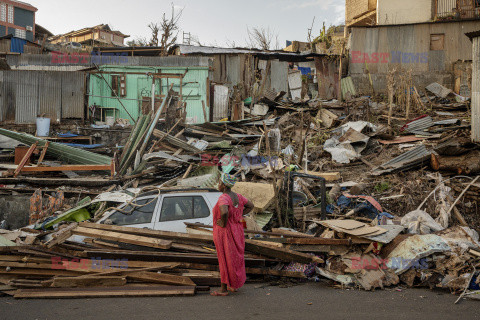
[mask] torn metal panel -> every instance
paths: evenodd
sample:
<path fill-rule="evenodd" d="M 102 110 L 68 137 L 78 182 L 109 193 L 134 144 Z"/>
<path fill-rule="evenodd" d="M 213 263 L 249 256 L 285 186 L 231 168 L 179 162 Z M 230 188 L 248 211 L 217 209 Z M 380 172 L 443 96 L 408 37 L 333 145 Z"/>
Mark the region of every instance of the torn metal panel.
<path fill-rule="evenodd" d="M 432 152 L 426 149 L 425 145 L 420 145 L 420 146 L 397 157 L 391 160 L 375 169 L 372 173 L 374 175 L 378 175 L 400 171 L 404 171 L 418 167 L 419 167 L 430 162 Z"/>
<path fill-rule="evenodd" d="M 147 161 L 151 159 L 158 158 L 171 160 L 179 162 L 188 163 L 188 161 L 184 161 L 184 160 L 168 154 L 162 151 L 157 151 L 159 152 L 149 153 L 151 154 L 146 154 L 143 156 L 143 160 Z"/>
<path fill-rule="evenodd" d="M 397 225 L 381 225 L 381 228 L 385 229 L 388 231 L 385 233 L 380 235 L 372 236 L 365 236 L 363 237 L 369 240 L 386 244 L 390 243 L 394 239 L 401 233 L 402 233 L 405 228 L 403 226 Z"/>
<path fill-rule="evenodd" d="M 62 161 L 73 164 L 94 165 L 109 165 L 113 162 L 110 157 L 102 155 L 54 142 L 50 142 L 47 150 L 47 154 L 51 155 Z M 0 128 L 0 134 L 7 137 L 17 140 L 28 145 L 32 145 L 36 142 L 38 142 L 38 147 L 44 147 L 47 141 L 24 133 L 19 133 Z"/>
<path fill-rule="evenodd" d="M 434 126 L 434 124 L 433 119 L 429 116 L 426 116 L 419 118 L 408 123 L 400 130 L 404 131 L 404 130 L 411 133 L 420 134 L 427 134 L 426 130 L 433 126 Z"/>
<path fill-rule="evenodd" d="M 186 142 L 180 139 L 170 135 L 160 130 L 155 129 L 153 132 L 153 135 L 158 138 L 163 139 L 164 139 L 169 143 L 173 145 L 186 151 L 192 152 L 197 154 L 202 152 L 202 150 L 190 145 Z"/>
<path fill-rule="evenodd" d="M 443 86 L 438 83 L 432 83 L 426 87 L 426 89 L 434 94 L 438 97 L 443 98 L 445 98 L 453 91 Z"/>
<path fill-rule="evenodd" d="M 401 274 L 408 270 L 421 259 L 429 256 L 435 253 L 439 253 L 451 251 L 451 248 L 443 238 L 437 235 L 431 234 L 427 235 L 415 235 L 408 238 L 401 242 L 388 256 L 387 267 L 394 269 L 396 274 Z"/>

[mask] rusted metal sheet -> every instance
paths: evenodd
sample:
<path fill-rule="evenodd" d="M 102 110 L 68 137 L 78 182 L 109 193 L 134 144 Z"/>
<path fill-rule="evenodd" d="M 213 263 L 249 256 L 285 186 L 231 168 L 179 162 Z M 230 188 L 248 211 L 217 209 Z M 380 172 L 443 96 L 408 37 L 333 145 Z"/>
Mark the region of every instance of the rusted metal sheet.
<path fill-rule="evenodd" d="M 61 118 L 64 119 L 72 118 L 83 119 L 84 117 L 84 108 L 85 80 L 85 73 L 74 72 L 76 73 L 61 73 L 62 79 L 61 78 L 62 86 L 62 99 Z"/>
<path fill-rule="evenodd" d="M 84 74 L 80 72 L 36 71 L 0 71 L 0 121 L 22 124 L 34 124 L 37 116 L 43 114 L 54 122 L 58 122 L 66 118 L 76 118 L 83 119 L 84 115 L 84 93 L 85 89 Z"/>
<path fill-rule="evenodd" d="M 46 72 L 38 71 L 40 72 L 29 73 L 38 77 L 38 114 L 50 118 L 52 122 L 57 122 L 61 119 L 62 90 L 61 75 L 60 73 Z"/>

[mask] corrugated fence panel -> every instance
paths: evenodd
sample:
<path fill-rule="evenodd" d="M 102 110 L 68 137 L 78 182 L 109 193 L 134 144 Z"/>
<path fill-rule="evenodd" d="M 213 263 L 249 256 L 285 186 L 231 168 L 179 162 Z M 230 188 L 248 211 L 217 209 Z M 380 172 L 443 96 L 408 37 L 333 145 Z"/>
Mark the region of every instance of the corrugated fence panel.
<path fill-rule="evenodd" d="M 16 110 L 15 122 L 20 124 L 25 123 L 34 123 L 38 113 L 38 85 L 39 77 L 38 73 L 32 72 L 18 72 L 12 71 L 7 75 L 16 81 Z"/>
<path fill-rule="evenodd" d="M 84 94 L 85 90 L 84 73 L 79 72 L 25 71 L 0 71 L 0 121 L 13 122 L 20 124 L 31 123 L 35 123 L 36 116 L 44 114 L 51 119 L 53 123 L 66 118 L 84 118 Z"/>
<path fill-rule="evenodd" d="M 51 122 L 59 122 L 61 118 L 62 94 L 62 88 L 61 73 L 55 72 L 48 72 L 38 71 L 34 73 L 39 77 L 38 88 L 38 114 L 41 115 L 45 114 L 45 116 L 51 119 Z"/>
<path fill-rule="evenodd" d="M 58 72 L 61 77 L 62 89 L 62 95 L 61 116 L 63 119 L 74 118 L 84 119 L 84 105 L 85 83 L 85 74 L 80 72 Z"/>

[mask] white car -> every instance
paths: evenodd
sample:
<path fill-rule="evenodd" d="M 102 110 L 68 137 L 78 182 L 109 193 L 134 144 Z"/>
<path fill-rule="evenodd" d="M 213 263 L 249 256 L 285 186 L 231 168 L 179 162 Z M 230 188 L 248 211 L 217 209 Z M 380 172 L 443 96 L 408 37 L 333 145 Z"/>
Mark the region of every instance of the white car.
<path fill-rule="evenodd" d="M 118 226 L 123 226 L 165 231 L 182 232 L 187 232 L 185 222 L 213 225 L 213 208 L 221 195 L 219 191 L 211 189 L 191 190 L 180 190 L 162 191 L 159 195 L 158 191 L 145 193 L 137 197 L 134 203 L 140 207 L 124 204 L 116 208 L 122 211 L 114 210 L 106 213 L 98 223 L 103 224 L 112 224 Z"/>

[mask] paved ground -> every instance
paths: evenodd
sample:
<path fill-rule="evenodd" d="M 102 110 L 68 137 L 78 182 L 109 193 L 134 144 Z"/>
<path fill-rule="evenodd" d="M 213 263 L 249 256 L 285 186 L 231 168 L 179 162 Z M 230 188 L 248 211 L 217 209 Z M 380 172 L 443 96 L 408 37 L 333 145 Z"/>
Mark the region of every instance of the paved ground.
<path fill-rule="evenodd" d="M 141 319 L 196 319 L 223 319 L 227 320 L 238 319 L 345 319 L 353 320 L 362 319 L 432 319 L 480 319 L 480 301 L 463 300 L 459 305 L 453 305 L 457 297 L 446 292 L 432 291 L 421 289 L 407 289 L 400 292 L 393 289 L 373 292 L 334 289 L 318 282 L 288 288 L 268 287 L 252 284 L 248 285 L 234 296 L 224 297 L 211 297 L 205 293 L 192 297 L 96 299 L 54 300 L 16 300 L 10 297 L 0 298 L 0 319 L 40 319 L 79 319 L 83 320 L 96 319 L 134 320 Z"/>

